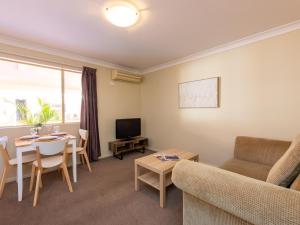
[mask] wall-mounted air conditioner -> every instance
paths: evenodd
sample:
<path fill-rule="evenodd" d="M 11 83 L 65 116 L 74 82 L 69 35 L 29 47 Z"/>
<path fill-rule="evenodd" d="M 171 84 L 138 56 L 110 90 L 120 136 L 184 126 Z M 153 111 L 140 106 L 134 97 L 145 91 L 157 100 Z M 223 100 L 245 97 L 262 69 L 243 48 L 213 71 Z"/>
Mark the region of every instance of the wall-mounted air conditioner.
<path fill-rule="evenodd" d="M 112 70 L 112 80 L 119 80 L 123 81 L 139 83 L 142 82 L 142 77 L 137 75 L 131 74 L 117 70 Z"/>

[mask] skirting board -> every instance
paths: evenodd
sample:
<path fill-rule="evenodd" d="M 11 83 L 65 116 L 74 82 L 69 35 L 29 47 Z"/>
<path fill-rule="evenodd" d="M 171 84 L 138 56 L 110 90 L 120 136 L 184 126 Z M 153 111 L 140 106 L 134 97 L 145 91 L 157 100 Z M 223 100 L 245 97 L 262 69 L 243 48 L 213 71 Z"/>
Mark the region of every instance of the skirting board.
<path fill-rule="evenodd" d="M 98 157 L 98 159 L 103 159 L 108 158 L 113 156 L 113 154 L 110 154 L 106 155 Z"/>
<path fill-rule="evenodd" d="M 150 147 L 150 149 L 148 146 L 147 150 L 150 150 L 156 152 L 162 151 L 159 149 Z"/>

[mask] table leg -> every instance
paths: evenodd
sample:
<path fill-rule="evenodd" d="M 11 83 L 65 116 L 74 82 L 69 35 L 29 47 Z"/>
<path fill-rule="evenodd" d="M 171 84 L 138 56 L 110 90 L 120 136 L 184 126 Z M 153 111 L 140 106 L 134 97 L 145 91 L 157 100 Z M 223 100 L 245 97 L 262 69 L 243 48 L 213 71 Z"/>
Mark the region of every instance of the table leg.
<path fill-rule="evenodd" d="M 139 165 L 135 163 L 135 191 L 139 191 L 140 187 L 140 182 L 138 178 L 140 175 L 140 170 Z"/>
<path fill-rule="evenodd" d="M 19 202 L 22 201 L 23 184 L 23 174 L 22 165 L 23 167 L 22 162 L 22 151 L 17 149 L 17 175 L 18 191 L 18 200 Z"/>
<path fill-rule="evenodd" d="M 166 199 L 166 191 L 165 180 L 166 178 L 165 174 L 160 174 L 160 184 L 159 182 L 160 188 L 160 207 L 163 208 L 165 207 Z"/>
<path fill-rule="evenodd" d="M 73 164 L 72 162 L 73 166 L 72 164 L 73 168 L 73 180 L 75 184 L 77 181 L 77 163 L 76 148 L 76 140 L 74 140 L 76 139 L 72 140 L 72 158 Z"/>

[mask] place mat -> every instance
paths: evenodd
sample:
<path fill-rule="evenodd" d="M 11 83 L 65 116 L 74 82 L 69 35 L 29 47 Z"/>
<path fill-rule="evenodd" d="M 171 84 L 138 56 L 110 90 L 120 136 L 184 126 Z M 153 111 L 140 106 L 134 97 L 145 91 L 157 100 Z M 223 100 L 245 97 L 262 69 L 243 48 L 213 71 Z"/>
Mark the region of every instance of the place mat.
<path fill-rule="evenodd" d="M 67 135 L 67 132 L 59 132 L 55 133 L 51 133 L 50 136 L 62 136 Z"/>
<path fill-rule="evenodd" d="M 37 137 L 37 141 L 48 141 L 55 140 L 59 138 L 58 136 L 43 136 L 38 138 Z"/>
<path fill-rule="evenodd" d="M 25 135 L 19 138 L 20 140 L 24 140 L 35 139 L 41 137 L 38 135 Z"/>

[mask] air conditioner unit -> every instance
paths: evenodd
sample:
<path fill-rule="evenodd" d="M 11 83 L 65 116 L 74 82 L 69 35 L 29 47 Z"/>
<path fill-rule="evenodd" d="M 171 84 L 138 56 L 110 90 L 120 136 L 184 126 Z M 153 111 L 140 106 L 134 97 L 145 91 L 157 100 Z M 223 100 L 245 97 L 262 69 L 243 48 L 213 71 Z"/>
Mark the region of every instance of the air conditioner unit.
<path fill-rule="evenodd" d="M 131 74 L 117 70 L 112 70 L 112 80 L 118 80 L 130 82 L 140 83 L 142 81 L 142 77 L 137 75 Z"/>

